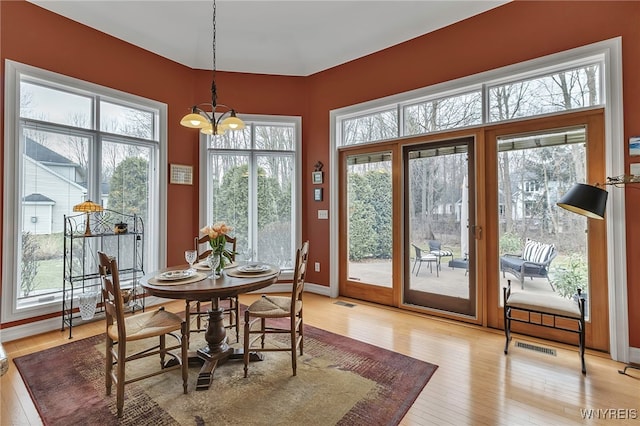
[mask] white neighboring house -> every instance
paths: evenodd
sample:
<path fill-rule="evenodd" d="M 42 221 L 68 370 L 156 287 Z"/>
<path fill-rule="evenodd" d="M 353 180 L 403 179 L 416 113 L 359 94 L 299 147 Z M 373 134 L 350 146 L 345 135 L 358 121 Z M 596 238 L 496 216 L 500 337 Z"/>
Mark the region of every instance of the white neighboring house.
<path fill-rule="evenodd" d="M 535 212 L 537 207 L 542 201 L 543 196 L 547 206 L 554 206 L 559 198 L 559 192 L 560 184 L 556 181 L 548 181 L 546 191 L 542 183 L 535 179 L 530 179 L 523 182 L 517 182 L 515 185 L 516 189 L 513 193 L 513 210 L 511 215 L 513 220 L 522 220 L 526 218 L 531 218 L 537 216 Z"/>
<path fill-rule="evenodd" d="M 79 183 L 79 180 L 84 181 L 81 173 L 82 169 L 80 165 L 29 138 L 26 138 L 24 157 L 23 203 L 22 231 L 34 234 L 50 234 L 64 231 L 64 215 L 72 214 L 74 205 L 85 201 L 87 192 L 86 187 Z"/>

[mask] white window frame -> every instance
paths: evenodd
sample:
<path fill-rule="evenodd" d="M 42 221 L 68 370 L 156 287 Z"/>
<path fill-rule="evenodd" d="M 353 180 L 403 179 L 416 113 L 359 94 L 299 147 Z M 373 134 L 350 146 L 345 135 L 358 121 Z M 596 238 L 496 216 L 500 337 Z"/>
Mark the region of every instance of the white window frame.
<path fill-rule="evenodd" d="M 54 84 L 59 84 L 122 102 L 151 108 L 159 111 L 157 153 L 153 167 L 155 179 L 150 182 L 151 198 L 157 200 L 156 208 L 150 209 L 150 223 L 145 223 L 146 238 L 156 239 L 149 244 L 151 251 L 145 262 L 145 269 L 154 270 L 166 265 L 166 229 L 167 133 L 167 108 L 166 104 L 49 71 L 6 59 L 5 63 L 4 166 L 4 179 L 3 198 L 4 204 L 3 219 L 2 300 L 1 305 L 2 313 L 0 320 L 6 323 L 58 312 L 62 309 L 61 299 L 22 308 L 18 308 L 17 303 L 18 254 L 19 248 L 16 243 L 21 225 L 21 202 L 17 188 L 21 188 L 22 170 L 21 150 L 16 142 L 20 134 L 20 82 L 23 75 L 40 79 Z M 41 330 L 50 329 L 48 325 Z"/>
<path fill-rule="evenodd" d="M 622 64 L 622 37 L 616 37 L 580 47 L 496 69 L 414 90 L 330 111 L 330 170 L 338 170 L 338 149 L 341 136 L 341 119 L 348 118 L 374 110 L 384 109 L 391 104 L 415 103 L 417 99 L 435 97 L 480 86 L 485 90 L 488 86 L 550 72 L 555 69 L 585 63 L 599 57 L 604 66 L 601 72 L 603 98 L 598 108 L 605 106 L 605 171 L 607 176 L 618 176 L 625 173 L 624 158 Z M 640 362 L 640 348 L 629 348 L 626 235 L 624 190 L 610 190 L 607 212 L 607 246 L 610 353 L 613 360 L 624 362 Z M 339 253 L 338 236 L 338 173 L 332 173 L 329 180 L 330 192 L 330 238 L 329 249 L 331 253 Z M 330 297 L 338 297 L 339 291 L 338 262 L 330 262 Z M 483 117 L 487 123 L 488 108 L 485 98 Z M 535 116 L 539 117 L 562 115 L 564 111 L 557 113 Z M 514 122 L 535 117 L 525 117 L 504 122 Z M 581 109 L 574 109 L 566 112 L 575 112 Z"/>
<path fill-rule="evenodd" d="M 300 246 L 302 242 L 302 226 L 300 218 L 302 210 L 302 196 L 301 191 L 302 185 L 301 158 L 302 138 L 301 117 L 295 116 L 280 116 L 239 114 L 238 116 L 247 123 L 254 123 L 260 125 L 276 125 L 281 124 L 294 125 L 295 149 L 294 155 L 295 177 L 292 186 L 295 212 L 293 212 L 292 247 L 296 248 Z M 208 184 L 212 181 L 206 177 L 212 173 L 210 162 L 208 160 L 208 144 L 209 136 L 200 133 L 200 138 L 199 187 L 201 188 L 199 196 L 199 222 L 202 226 L 212 219 L 208 217 L 207 206 L 212 204 L 211 195 L 212 191 Z M 281 280 L 288 280 L 293 278 L 293 270 L 282 270 L 280 277 Z M 250 205 L 256 205 L 257 200 L 250 200 Z"/>

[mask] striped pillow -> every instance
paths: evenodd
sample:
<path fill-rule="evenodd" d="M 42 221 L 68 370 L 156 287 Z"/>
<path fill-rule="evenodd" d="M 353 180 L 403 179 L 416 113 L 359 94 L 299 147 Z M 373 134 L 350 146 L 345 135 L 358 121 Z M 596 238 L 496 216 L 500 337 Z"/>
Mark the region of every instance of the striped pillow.
<path fill-rule="evenodd" d="M 540 243 L 530 239 L 527 239 L 523 253 L 522 258 L 527 261 L 538 263 L 545 263 L 549 257 L 555 249 L 554 244 L 546 244 Z"/>
<path fill-rule="evenodd" d="M 539 243 L 530 239 L 527 239 L 525 245 L 523 252 L 522 257 L 525 261 L 533 261 L 532 259 Z"/>

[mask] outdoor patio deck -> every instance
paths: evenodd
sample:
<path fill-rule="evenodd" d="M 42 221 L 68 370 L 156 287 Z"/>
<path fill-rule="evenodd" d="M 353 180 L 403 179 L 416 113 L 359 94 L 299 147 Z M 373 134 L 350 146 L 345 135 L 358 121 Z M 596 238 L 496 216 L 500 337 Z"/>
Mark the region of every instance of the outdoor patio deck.
<path fill-rule="evenodd" d="M 468 275 L 465 275 L 465 269 L 459 268 L 449 268 L 444 260 L 441 269 L 436 275 L 435 265 L 432 273 L 427 263 L 423 264 L 418 275 L 411 273 L 411 285 L 413 289 L 433 293 L 441 294 L 453 297 L 468 298 L 469 294 Z M 391 260 L 377 260 L 376 261 L 356 262 L 350 262 L 350 277 L 363 283 L 373 283 L 386 287 L 391 287 Z M 525 279 L 525 289 L 522 290 L 516 277 L 508 273 L 503 279 L 501 271 L 499 284 L 500 288 L 507 286 L 507 280 L 511 279 L 513 292 L 525 291 L 539 293 L 554 293 L 546 278 Z M 409 268 L 413 270 L 413 259 Z"/>

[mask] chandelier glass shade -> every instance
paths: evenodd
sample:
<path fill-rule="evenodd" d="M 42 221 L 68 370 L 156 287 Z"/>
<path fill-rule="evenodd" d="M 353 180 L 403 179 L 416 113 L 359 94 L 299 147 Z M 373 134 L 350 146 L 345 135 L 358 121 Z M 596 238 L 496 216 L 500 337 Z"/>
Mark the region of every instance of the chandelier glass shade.
<path fill-rule="evenodd" d="M 213 30 L 212 48 L 213 58 L 211 94 L 211 103 L 203 103 L 195 105 L 191 107 L 191 112 L 187 114 L 181 119 L 180 124 L 185 127 L 200 129 L 201 133 L 211 135 L 222 135 L 228 130 L 241 130 L 245 128 L 245 123 L 239 118 L 238 118 L 234 109 L 225 105 L 217 103 L 217 89 L 215 81 L 216 65 L 216 4 L 215 0 L 213 2 L 213 20 L 212 18 Z M 209 107 L 211 112 L 204 111 L 201 106 Z"/>

